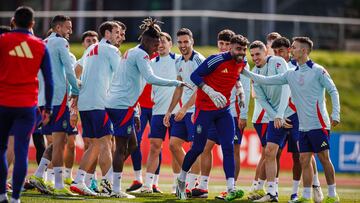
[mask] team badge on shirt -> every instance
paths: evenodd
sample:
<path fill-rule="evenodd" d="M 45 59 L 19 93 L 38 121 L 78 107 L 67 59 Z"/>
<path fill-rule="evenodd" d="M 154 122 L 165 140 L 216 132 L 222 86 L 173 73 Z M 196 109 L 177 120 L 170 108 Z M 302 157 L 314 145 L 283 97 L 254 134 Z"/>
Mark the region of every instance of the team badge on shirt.
<path fill-rule="evenodd" d="M 63 130 L 64 129 L 68 128 L 67 127 L 67 121 L 65 119 L 62 123 Z"/>
<path fill-rule="evenodd" d="M 199 125 L 197 125 L 196 130 L 197 134 L 200 134 L 202 131 L 202 127 L 199 123 Z"/>
<path fill-rule="evenodd" d="M 132 126 L 130 124 L 127 129 L 127 134 L 130 134 L 132 129 Z"/>

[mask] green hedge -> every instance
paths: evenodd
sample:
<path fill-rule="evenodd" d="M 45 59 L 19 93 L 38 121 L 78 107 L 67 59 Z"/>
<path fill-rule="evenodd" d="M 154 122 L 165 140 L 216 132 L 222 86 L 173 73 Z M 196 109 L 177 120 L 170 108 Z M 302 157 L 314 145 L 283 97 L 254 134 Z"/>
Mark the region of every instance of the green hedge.
<path fill-rule="evenodd" d="M 360 52 L 350 52 L 330 51 L 316 50 L 311 53 L 311 57 L 313 61 L 323 66 L 327 69 L 334 81 L 340 93 L 341 111 L 341 124 L 333 130 L 338 131 L 360 131 L 360 66 Z M 203 47 L 195 47 L 196 50 L 206 56 L 217 53 L 217 49 L 214 47 L 205 46 Z M 77 58 L 81 57 L 84 50 L 80 44 L 71 44 L 71 51 L 75 54 Z M 125 43 L 120 49 L 123 54 L 128 49 L 136 45 L 133 43 Z M 331 103 L 329 97 L 327 96 L 328 100 L 327 105 L 328 103 L 329 115 L 331 112 Z M 250 119 L 252 115 L 253 102 L 251 102 L 249 113 Z M 248 60 L 251 66 L 254 66 L 249 55 L 248 56 Z M 179 53 L 178 49 L 174 46 L 173 51 Z M 247 125 L 251 125 L 250 121 Z"/>

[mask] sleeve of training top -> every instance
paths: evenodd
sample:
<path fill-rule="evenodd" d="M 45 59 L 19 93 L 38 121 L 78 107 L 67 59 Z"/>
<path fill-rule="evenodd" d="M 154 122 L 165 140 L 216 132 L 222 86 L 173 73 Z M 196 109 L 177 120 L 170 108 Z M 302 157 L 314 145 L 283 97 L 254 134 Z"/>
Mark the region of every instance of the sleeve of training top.
<path fill-rule="evenodd" d="M 155 75 L 154 74 L 151 67 L 149 58 L 144 55 L 138 54 L 136 59 L 136 63 L 139 70 L 141 74 L 147 82 L 154 85 L 163 86 L 179 86 L 180 84 L 180 82 L 176 80 L 169 80 L 161 78 Z"/>
<path fill-rule="evenodd" d="M 281 118 L 281 120 L 284 116 L 285 111 L 288 105 L 290 94 L 291 94 L 290 91 L 289 85 L 282 85 L 282 89 L 281 94 L 279 106 L 277 110 L 277 114 L 276 114 L 275 118 Z M 288 71 L 288 65 L 284 59 L 280 58 L 279 62 L 277 65 L 277 70 L 278 74 L 282 74 Z"/>
<path fill-rule="evenodd" d="M 121 59 L 119 50 L 116 48 L 113 49 L 115 50 L 109 50 L 108 52 L 109 56 L 108 54 L 109 59 L 112 72 L 112 77 L 110 77 L 109 85 L 110 83 L 111 85 L 113 78 L 113 76 L 116 71 L 117 68 L 119 67 Z"/>
<path fill-rule="evenodd" d="M 258 83 L 254 83 L 253 86 L 256 96 L 257 101 L 258 101 L 262 108 L 264 108 L 266 112 L 269 116 L 270 118 L 274 118 L 277 112 L 275 111 L 268 101 L 268 100 L 263 90 L 259 84 Z"/>
<path fill-rule="evenodd" d="M 332 119 L 340 122 L 340 107 L 339 94 L 337 89 L 335 85 L 328 72 L 323 68 L 322 67 L 322 71 L 320 68 L 317 74 L 319 75 L 319 80 L 322 85 L 327 91 L 331 98 L 332 106 L 332 112 L 331 117 Z"/>
<path fill-rule="evenodd" d="M 190 78 L 193 82 L 194 84 L 198 86 L 202 86 L 204 84 L 203 77 L 213 72 L 218 66 L 220 64 L 223 62 L 223 56 L 221 55 L 213 55 L 209 57 L 199 65 L 199 67 L 192 73 Z"/>
<path fill-rule="evenodd" d="M 52 107 L 52 102 L 54 87 L 52 76 L 52 72 L 50 58 L 47 48 L 46 47 L 44 54 L 41 65 L 40 64 L 41 71 L 43 75 L 45 86 L 45 98 L 46 102 L 45 107 L 47 109 L 51 109 Z"/>
<path fill-rule="evenodd" d="M 68 45 L 65 39 L 61 41 L 62 43 L 58 45 L 59 52 L 61 61 L 63 64 L 65 69 L 66 77 L 71 87 L 71 93 L 74 95 L 79 95 L 79 88 L 77 85 L 77 81 L 73 67 L 72 61 L 69 50 L 67 49 Z"/>
<path fill-rule="evenodd" d="M 240 80 L 243 86 L 244 91 L 245 95 L 245 107 L 241 107 L 240 110 L 240 118 L 243 119 L 247 119 L 248 115 L 249 106 L 250 98 L 250 79 L 247 77 L 240 77 Z M 247 62 L 247 66 L 246 64 L 245 69 L 249 70 L 249 66 Z"/>
<path fill-rule="evenodd" d="M 245 69 L 244 69 L 242 73 L 244 75 L 247 77 L 251 78 L 255 83 L 258 83 L 268 85 L 281 85 L 286 84 L 288 83 L 287 79 L 287 75 L 290 71 L 277 75 L 271 76 L 265 76 L 254 73 L 251 72 Z"/>

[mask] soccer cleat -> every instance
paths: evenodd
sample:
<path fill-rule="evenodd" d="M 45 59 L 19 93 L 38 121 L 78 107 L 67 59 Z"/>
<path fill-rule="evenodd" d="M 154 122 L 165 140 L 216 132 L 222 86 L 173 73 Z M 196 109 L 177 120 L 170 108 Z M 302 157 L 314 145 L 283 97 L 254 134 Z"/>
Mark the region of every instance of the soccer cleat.
<path fill-rule="evenodd" d="M 89 189 L 96 193 L 100 193 L 100 191 L 97 185 L 97 181 L 94 179 L 92 179 L 91 182 L 90 188 Z"/>
<path fill-rule="evenodd" d="M 118 193 L 112 192 L 110 195 L 110 197 L 118 198 L 122 198 L 133 199 L 135 198 L 135 196 L 128 194 L 122 191 L 121 191 Z"/>
<path fill-rule="evenodd" d="M 64 184 L 65 184 L 70 186 L 72 184 L 73 180 L 72 178 L 64 178 Z"/>
<path fill-rule="evenodd" d="M 176 184 L 176 196 L 181 200 L 185 200 L 187 199 L 187 195 L 185 191 L 186 185 L 184 181 L 180 181 L 178 177 L 177 179 Z"/>
<path fill-rule="evenodd" d="M 289 200 L 288 203 L 313 203 L 315 202 L 311 199 L 307 199 L 303 197 L 299 198 L 295 200 Z"/>
<path fill-rule="evenodd" d="M 45 185 L 48 191 L 53 192 L 55 188 L 54 187 L 54 183 L 50 181 L 46 181 L 45 184 Z"/>
<path fill-rule="evenodd" d="M 265 196 L 266 193 L 264 189 L 258 189 L 260 190 L 256 190 L 248 194 L 248 199 L 251 200 L 256 200 L 262 198 L 264 196 Z"/>
<path fill-rule="evenodd" d="M 132 183 L 132 184 L 128 189 L 127 187 L 126 192 L 132 192 L 136 190 L 137 190 L 143 186 L 144 185 L 140 182 L 136 180 L 135 179 Z"/>
<path fill-rule="evenodd" d="M 112 185 L 108 180 L 104 179 L 102 179 L 100 184 L 101 188 L 102 188 L 101 193 L 110 194 L 112 193 Z"/>
<path fill-rule="evenodd" d="M 191 196 L 195 198 L 208 198 L 208 190 L 198 188 L 194 188 L 193 190 L 192 188 L 192 192 Z"/>
<path fill-rule="evenodd" d="M 144 185 L 144 186 L 141 187 L 140 192 L 141 193 L 146 194 L 153 193 L 153 189 L 148 187 Z"/>
<path fill-rule="evenodd" d="M 244 191 L 240 189 L 236 190 L 236 189 L 228 193 L 227 194 L 225 198 L 225 201 L 231 201 L 235 199 L 239 199 L 243 197 L 244 195 Z"/>
<path fill-rule="evenodd" d="M 316 186 L 314 185 L 312 186 L 313 190 L 313 194 L 314 202 L 317 203 L 321 203 L 323 201 L 324 197 L 322 190 L 320 186 Z"/>
<path fill-rule="evenodd" d="M 276 195 L 272 195 L 269 193 L 268 193 L 259 199 L 252 201 L 255 202 L 278 202 L 278 197 Z"/>
<path fill-rule="evenodd" d="M 340 201 L 340 199 L 338 195 L 334 196 L 336 197 L 329 197 L 328 195 L 325 202 L 328 203 L 339 203 Z"/>
<path fill-rule="evenodd" d="M 171 194 L 177 195 L 176 194 L 176 185 L 172 185 Z"/>
<path fill-rule="evenodd" d="M 52 194 L 58 196 L 77 196 L 77 195 L 73 193 L 66 188 L 65 187 L 61 189 L 57 189 L 55 188 L 52 193 Z"/>
<path fill-rule="evenodd" d="M 86 196 L 97 196 L 97 193 L 96 193 L 91 190 L 83 183 L 77 183 L 73 182 L 70 187 L 70 190 L 75 193 Z"/>
<path fill-rule="evenodd" d="M 290 197 L 290 201 L 289 199 L 288 203 L 291 203 L 298 200 L 299 199 L 297 193 L 292 194 Z"/>
<path fill-rule="evenodd" d="M 29 182 L 36 188 L 37 188 L 38 191 L 45 194 L 50 194 L 50 191 L 48 190 L 44 181 L 43 178 L 40 178 L 34 175 L 32 175 L 31 177 L 30 175 Z"/>
<path fill-rule="evenodd" d="M 157 193 L 162 194 L 163 193 L 157 185 L 153 185 L 152 188 L 153 193 Z"/>

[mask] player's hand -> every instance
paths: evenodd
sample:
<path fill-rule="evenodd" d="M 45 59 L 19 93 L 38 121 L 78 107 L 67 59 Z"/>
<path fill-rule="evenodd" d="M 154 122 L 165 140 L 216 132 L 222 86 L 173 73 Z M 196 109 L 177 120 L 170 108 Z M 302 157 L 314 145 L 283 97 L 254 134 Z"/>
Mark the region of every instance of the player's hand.
<path fill-rule="evenodd" d="M 77 84 L 79 88 L 80 90 L 82 86 L 82 81 L 78 79 L 77 80 Z"/>
<path fill-rule="evenodd" d="M 42 122 L 43 126 L 47 125 L 50 121 L 52 113 L 51 110 L 47 109 L 45 109 L 41 112 L 42 118 Z"/>
<path fill-rule="evenodd" d="M 219 92 L 215 91 L 214 89 L 209 86 L 205 84 L 205 85 L 202 86 L 202 90 L 208 95 L 213 102 L 217 108 L 224 108 L 226 105 L 227 104 L 227 100 L 225 96 Z"/>
<path fill-rule="evenodd" d="M 330 117 L 331 122 L 331 126 L 334 127 L 336 127 L 340 122 L 336 120 L 334 120 L 331 118 Z"/>
<path fill-rule="evenodd" d="M 236 96 L 238 97 L 239 101 L 239 106 L 244 108 L 245 106 L 245 95 L 244 90 L 240 81 L 237 81 L 236 86 Z"/>
<path fill-rule="evenodd" d="M 287 129 L 289 129 L 293 128 L 293 124 L 292 126 L 291 121 L 290 119 L 286 118 L 283 124 L 283 127 Z"/>
<path fill-rule="evenodd" d="M 239 118 L 238 121 L 238 126 L 242 133 L 243 132 L 244 132 L 245 127 L 246 129 L 247 123 L 247 119 L 243 119 Z"/>
<path fill-rule="evenodd" d="M 175 114 L 174 120 L 177 121 L 177 122 L 182 120 L 186 114 L 187 109 L 186 109 L 183 107 L 176 113 Z"/>
<path fill-rule="evenodd" d="M 275 118 L 274 122 L 274 126 L 276 129 L 280 129 L 283 125 L 283 119 L 279 118 Z"/>
<path fill-rule="evenodd" d="M 179 81 L 179 85 L 177 86 L 183 87 L 187 87 L 189 89 L 194 90 L 192 86 L 193 85 L 191 85 L 188 83 L 181 81 Z"/>
<path fill-rule="evenodd" d="M 246 94 L 242 93 L 237 97 L 239 98 L 239 102 L 238 102 L 240 107 L 245 108 L 245 95 Z"/>
<path fill-rule="evenodd" d="M 170 127 L 170 121 L 171 113 L 169 112 L 167 112 L 164 117 L 163 120 L 163 125 L 167 127 Z"/>
<path fill-rule="evenodd" d="M 72 110 L 70 114 L 70 124 L 72 128 L 75 128 L 77 124 L 78 120 L 78 112 L 76 110 Z"/>
<path fill-rule="evenodd" d="M 78 99 L 78 95 L 71 95 L 69 99 L 70 103 L 70 107 L 74 109 L 77 109 Z"/>
<path fill-rule="evenodd" d="M 136 116 L 134 118 L 135 131 L 138 132 L 140 132 L 141 128 L 141 124 L 140 117 Z"/>

